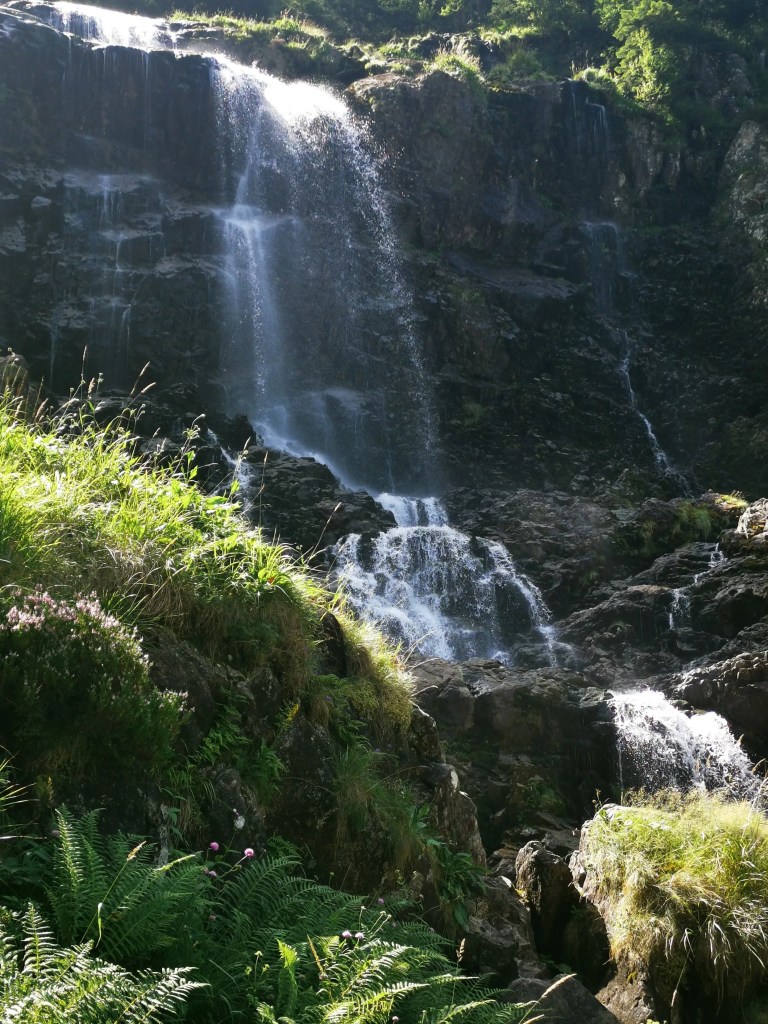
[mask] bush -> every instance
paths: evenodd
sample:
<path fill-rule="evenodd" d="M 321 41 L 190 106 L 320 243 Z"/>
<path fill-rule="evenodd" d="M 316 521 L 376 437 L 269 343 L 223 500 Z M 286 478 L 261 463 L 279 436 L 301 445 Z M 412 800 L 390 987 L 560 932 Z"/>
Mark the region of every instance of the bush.
<path fill-rule="evenodd" d="M 183 704 L 180 695 L 158 692 L 149 679 L 147 657 L 143 654 L 137 635 L 104 610 L 95 596 L 70 600 L 55 598 L 40 589 L 28 595 L 13 590 L 0 620 L 0 659 L 4 663 L 0 694 L 0 733 L 6 748 L 23 752 L 40 773 L 47 774 L 55 769 L 57 776 L 85 778 L 97 769 L 141 765 L 155 773 L 171 759 Z"/>

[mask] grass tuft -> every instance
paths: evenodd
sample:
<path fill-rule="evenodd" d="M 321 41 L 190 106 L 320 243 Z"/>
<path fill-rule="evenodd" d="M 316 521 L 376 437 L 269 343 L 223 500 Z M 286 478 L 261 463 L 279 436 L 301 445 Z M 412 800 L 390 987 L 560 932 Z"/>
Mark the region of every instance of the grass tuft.
<path fill-rule="evenodd" d="M 636 794 L 631 806 L 602 808 L 590 824 L 584 858 L 589 878 L 594 879 L 596 901 L 610 904 L 608 926 L 612 955 L 640 968 L 652 968 L 669 980 L 670 994 L 682 983 L 696 982 L 713 998 L 739 1000 L 765 980 L 768 966 L 768 820 L 763 812 L 748 804 L 729 802 L 717 794 L 699 792 L 686 795 L 670 792 L 649 797 Z"/>

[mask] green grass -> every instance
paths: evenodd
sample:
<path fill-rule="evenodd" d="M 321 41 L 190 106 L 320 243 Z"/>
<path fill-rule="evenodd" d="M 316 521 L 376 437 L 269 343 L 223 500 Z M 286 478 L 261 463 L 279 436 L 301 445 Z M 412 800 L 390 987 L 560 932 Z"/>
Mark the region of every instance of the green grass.
<path fill-rule="evenodd" d="M 105 609 L 128 627 L 136 627 L 149 651 L 168 631 L 196 645 L 206 656 L 249 672 L 266 666 L 278 676 L 286 699 L 298 699 L 315 674 L 323 617 L 335 608 L 345 637 L 351 675 L 362 678 L 360 711 L 376 722 L 377 729 L 403 732 L 410 718 L 409 680 L 396 655 L 373 630 L 353 620 L 317 574 L 288 556 L 282 545 L 248 522 L 238 509 L 235 489 L 224 495 L 204 494 L 196 485 L 192 448 L 167 469 L 138 457 L 129 419 L 100 428 L 85 401 L 69 414 L 28 421 L 12 398 L 0 403 L 0 615 L 22 594 L 42 588 L 59 601 L 94 594 Z"/>
<path fill-rule="evenodd" d="M 640 968 L 653 967 L 656 978 L 666 978 L 669 998 L 681 983 L 694 983 L 715 999 L 740 1000 L 766 978 L 768 959 L 768 818 L 749 804 L 727 802 L 716 794 L 695 793 L 685 796 L 673 793 L 635 797 L 631 806 L 601 809 L 589 826 L 585 862 L 598 902 L 609 901 L 608 929 L 612 955 Z"/>
<path fill-rule="evenodd" d="M 427 65 L 427 71 L 441 71 L 451 76 L 459 79 L 467 84 L 477 88 L 484 87 L 484 78 L 479 59 L 473 55 L 461 54 L 440 50 Z"/>

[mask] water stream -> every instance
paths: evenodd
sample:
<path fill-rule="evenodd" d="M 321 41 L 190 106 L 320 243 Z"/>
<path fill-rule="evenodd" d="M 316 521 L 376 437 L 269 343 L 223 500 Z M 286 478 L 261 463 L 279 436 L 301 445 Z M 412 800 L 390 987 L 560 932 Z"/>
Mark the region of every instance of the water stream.
<path fill-rule="evenodd" d="M 617 373 L 621 381 L 629 407 L 641 423 L 657 470 L 661 475 L 674 482 L 683 494 L 690 494 L 690 488 L 686 478 L 675 465 L 660 443 L 650 420 L 641 408 L 633 385 L 631 371 L 635 346 L 628 331 L 621 324 L 618 305 L 619 282 L 626 273 L 625 259 L 620 230 L 615 223 L 608 221 L 587 221 L 582 224 L 582 231 L 586 238 L 590 280 L 596 307 L 606 320 L 617 349 Z"/>
<path fill-rule="evenodd" d="M 335 548 L 336 570 L 343 582 L 352 606 L 373 620 L 409 650 L 418 650 L 422 655 L 457 660 L 482 657 L 513 663 L 515 642 L 532 633 L 543 647 L 546 662 L 556 665 L 561 652 L 550 612 L 537 586 L 518 569 L 504 547 L 498 543 L 468 536 L 447 525 L 447 515 L 437 499 L 408 499 L 383 493 L 377 499 L 394 513 L 399 527 L 372 537 L 348 535 Z"/>
<path fill-rule="evenodd" d="M 621 789 L 642 787 L 650 792 L 669 787 L 685 791 L 694 788 L 723 790 L 735 799 L 752 799 L 757 795 L 759 784 L 748 757 L 732 734 L 725 720 L 714 712 L 698 713 L 689 716 L 669 702 L 663 694 L 649 690 L 613 694 L 612 699 L 618 742 Z"/>

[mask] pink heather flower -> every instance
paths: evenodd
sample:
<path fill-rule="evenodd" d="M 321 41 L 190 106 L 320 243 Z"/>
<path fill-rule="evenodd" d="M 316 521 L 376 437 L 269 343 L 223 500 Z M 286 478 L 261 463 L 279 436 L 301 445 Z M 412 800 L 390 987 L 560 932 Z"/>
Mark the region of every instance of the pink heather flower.
<path fill-rule="evenodd" d="M 212 841 L 209 845 L 209 849 L 214 852 L 218 852 L 219 848 L 219 846 L 218 842 L 214 841 Z"/>
<path fill-rule="evenodd" d="M 254 850 L 249 847 L 245 849 L 243 853 L 244 857 L 248 858 L 252 858 L 255 854 L 254 855 Z"/>

